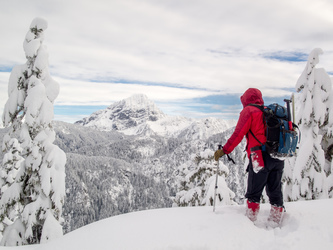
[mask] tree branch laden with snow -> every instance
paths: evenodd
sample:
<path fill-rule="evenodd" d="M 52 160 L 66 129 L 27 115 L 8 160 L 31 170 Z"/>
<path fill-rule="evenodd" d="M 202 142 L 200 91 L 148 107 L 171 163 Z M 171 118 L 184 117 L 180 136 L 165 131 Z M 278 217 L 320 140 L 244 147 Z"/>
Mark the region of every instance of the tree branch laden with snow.
<path fill-rule="evenodd" d="M 213 156 L 214 152 L 207 148 L 205 151 L 192 157 L 192 161 L 189 161 L 180 166 L 178 170 L 178 192 L 174 200 L 174 206 L 212 206 L 213 204 L 215 189 L 216 171 L 218 171 L 219 178 L 218 179 L 216 194 L 218 198 L 216 204 L 217 205 L 225 205 L 236 204 L 233 200 L 235 196 L 234 192 L 229 189 L 225 179 L 229 173 L 229 169 L 221 161 L 218 170 Z"/>
<path fill-rule="evenodd" d="M 323 136 L 328 131 L 327 127 L 331 126 L 329 122 L 329 116 L 332 100 L 330 100 L 332 85 L 331 79 L 323 68 L 315 68 L 319 61 L 319 55 L 323 53 L 322 49 L 317 48 L 310 53 L 307 64 L 303 72 L 297 81 L 296 88 L 297 92 L 299 92 L 297 105 L 299 109 L 296 115 L 296 120 L 299 126 L 301 133 L 301 140 L 294 167 L 292 181 L 289 176 L 287 200 L 312 199 L 326 198 L 328 195 L 325 167 L 325 154 L 322 146 Z"/>
<path fill-rule="evenodd" d="M 48 26 L 46 20 L 36 17 L 32 22 L 25 38 L 23 47 L 26 55 L 27 61 L 24 65 L 16 66 L 12 70 L 8 86 L 8 99 L 5 105 L 3 116 L 4 126 L 11 127 L 3 142 L 3 148 L 6 153 L 1 174 L 1 196 L 0 205 L 1 221 L 4 226 L 2 245 L 19 245 L 40 243 L 62 235 L 62 210 L 65 194 L 65 173 L 66 155 L 58 146 L 54 145 L 55 133 L 51 124 L 54 115 L 53 104 L 59 93 L 59 84 L 50 77 L 48 66 L 48 54 L 44 42 L 44 32 Z"/>

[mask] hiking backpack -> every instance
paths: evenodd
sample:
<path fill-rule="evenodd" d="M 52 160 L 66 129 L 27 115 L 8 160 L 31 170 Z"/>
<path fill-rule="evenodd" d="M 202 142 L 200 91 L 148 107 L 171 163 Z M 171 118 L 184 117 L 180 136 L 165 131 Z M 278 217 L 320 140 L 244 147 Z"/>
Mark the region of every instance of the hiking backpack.
<path fill-rule="evenodd" d="M 271 156 L 276 157 L 290 157 L 296 155 L 296 149 L 298 141 L 299 136 L 298 135 L 299 130 L 297 125 L 291 122 L 290 112 L 290 108 L 286 109 L 286 108 L 276 103 L 265 106 L 253 104 L 249 105 L 259 108 L 263 113 L 263 119 L 266 126 L 266 143 L 262 144 L 255 136 L 251 130 L 250 131 L 251 135 L 261 144 L 262 151 L 268 152 Z M 288 101 L 286 105 L 289 105 Z"/>

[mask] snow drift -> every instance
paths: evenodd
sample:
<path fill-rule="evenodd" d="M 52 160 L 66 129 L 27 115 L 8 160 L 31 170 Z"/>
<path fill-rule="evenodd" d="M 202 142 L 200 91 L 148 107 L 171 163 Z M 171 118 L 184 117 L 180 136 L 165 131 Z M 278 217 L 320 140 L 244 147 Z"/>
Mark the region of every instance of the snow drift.
<path fill-rule="evenodd" d="M 245 207 L 241 205 L 219 206 L 214 214 L 211 207 L 198 207 L 172 208 L 144 211 L 120 215 L 91 224 L 74 231 L 60 238 L 41 245 L 17 247 L 21 249 L 46 249 L 51 250 L 60 249 L 65 250 L 118 249 L 141 249 L 145 250 L 168 249 L 178 250 L 183 249 L 201 249 L 205 250 L 214 249 L 232 250 L 243 249 L 249 250 L 272 249 L 281 249 L 285 250 L 294 249 L 333 249 L 333 199 L 311 201 L 302 201 L 286 203 L 286 212 L 281 228 L 266 228 L 265 224 L 270 208 L 269 204 L 262 204 L 257 223 L 255 225 L 245 217 Z M 0 247 L 0 250 L 8 248 Z"/>

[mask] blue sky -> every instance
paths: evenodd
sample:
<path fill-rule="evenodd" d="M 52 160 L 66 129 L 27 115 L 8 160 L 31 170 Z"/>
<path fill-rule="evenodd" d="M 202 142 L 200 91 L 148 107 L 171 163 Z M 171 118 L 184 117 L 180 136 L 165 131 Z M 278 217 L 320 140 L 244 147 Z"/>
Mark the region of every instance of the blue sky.
<path fill-rule="evenodd" d="M 294 87 L 306 64 L 307 57 L 314 48 L 322 48 L 324 52 L 320 57 L 319 67 L 324 67 L 328 73 L 333 72 L 333 33 L 331 32 L 333 23 L 333 3 L 328 0 L 283 0 L 279 1 L 263 0 L 238 0 L 234 1 L 208 0 L 204 1 L 176 0 L 163 1 L 149 0 L 136 1 L 98 0 L 94 1 L 82 0 L 61 1 L 55 0 L 36 0 L 28 1 L 13 0 L 3 2 L 0 18 L 0 29 L 2 36 L 2 44 L 0 52 L 0 114 L 7 99 L 7 86 L 10 72 L 13 66 L 26 62 L 22 44 L 31 22 L 35 17 L 42 17 L 48 21 L 48 28 L 45 33 L 45 42 L 49 55 L 50 74 L 60 85 L 60 93 L 55 102 L 55 119 L 70 122 L 74 122 L 115 102 L 139 93 L 145 94 L 163 111 L 168 114 L 200 118 L 211 116 L 226 119 L 236 119 L 241 109 L 239 98 L 248 87 L 255 87 L 261 90 L 266 103 L 277 102 L 283 105 L 283 99 L 289 98 L 294 91 Z"/>

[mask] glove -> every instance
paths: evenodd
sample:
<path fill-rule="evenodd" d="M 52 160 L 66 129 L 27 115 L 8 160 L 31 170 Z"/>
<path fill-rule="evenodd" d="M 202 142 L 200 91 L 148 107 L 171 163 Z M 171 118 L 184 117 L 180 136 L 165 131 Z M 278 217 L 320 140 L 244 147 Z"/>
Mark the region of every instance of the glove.
<path fill-rule="evenodd" d="M 224 153 L 223 149 L 220 149 L 218 150 L 214 153 L 214 157 L 216 161 L 218 161 L 220 157 L 221 157 L 226 154 Z"/>

